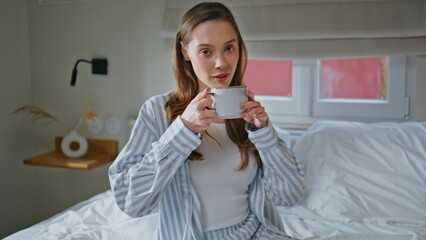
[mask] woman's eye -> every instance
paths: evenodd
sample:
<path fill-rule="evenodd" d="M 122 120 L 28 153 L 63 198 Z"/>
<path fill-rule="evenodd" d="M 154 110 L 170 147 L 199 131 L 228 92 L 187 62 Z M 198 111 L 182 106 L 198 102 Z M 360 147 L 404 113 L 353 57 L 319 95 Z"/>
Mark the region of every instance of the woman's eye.
<path fill-rule="evenodd" d="M 203 55 L 207 55 L 211 52 L 207 50 L 203 50 L 199 52 L 201 53 L 199 54 Z"/>
<path fill-rule="evenodd" d="M 226 51 L 229 52 L 233 51 L 235 48 L 232 46 L 228 46 L 227 48 L 226 46 Z"/>

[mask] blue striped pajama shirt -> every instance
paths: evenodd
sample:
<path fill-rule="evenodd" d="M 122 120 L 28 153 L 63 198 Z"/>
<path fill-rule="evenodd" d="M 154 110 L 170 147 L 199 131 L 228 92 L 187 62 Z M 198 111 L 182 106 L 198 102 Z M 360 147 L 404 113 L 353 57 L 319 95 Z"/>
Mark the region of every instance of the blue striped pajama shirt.
<path fill-rule="evenodd" d="M 302 199 L 304 191 L 303 177 L 304 173 L 301 163 L 293 157 L 291 152 L 283 141 L 278 138 L 273 126 L 269 123 L 264 128 L 254 131 L 249 130 L 251 125 L 247 124 L 246 128 L 250 139 L 255 145 L 260 154 L 263 164 L 262 168 L 258 169 L 256 175 L 248 189 L 249 197 L 250 213 L 246 220 L 234 226 L 208 232 L 202 232 L 200 204 L 191 182 L 188 161 L 189 154 L 201 144 L 200 138 L 185 126 L 179 116 L 171 125 L 167 121 L 164 107 L 171 93 L 152 97 L 142 106 L 128 142 L 109 169 L 109 176 L 112 190 L 119 208 L 131 217 L 141 217 L 159 211 L 159 218 L 160 224 L 153 239 L 162 240 L 188 240 L 233 239 L 237 240 L 250 239 L 288 239 L 275 205 L 292 206 Z"/>

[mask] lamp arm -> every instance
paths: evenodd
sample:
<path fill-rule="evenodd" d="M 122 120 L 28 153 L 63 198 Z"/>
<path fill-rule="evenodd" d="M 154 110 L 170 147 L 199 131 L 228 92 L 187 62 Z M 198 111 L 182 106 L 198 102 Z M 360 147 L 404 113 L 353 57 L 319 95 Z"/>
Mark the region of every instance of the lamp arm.
<path fill-rule="evenodd" d="M 83 59 L 80 59 L 76 61 L 74 68 L 72 71 L 71 84 L 70 82 L 71 86 L 75 86 L 77 74 L 77 66 L 79 62 L 93 63 L 91 61 Z"/>
<path fill-rule="evenodd" d="M 75 64 L 74 69 L 77 69 L 77 66 L 79 62 L 83 62 L 90 63 L 91 65 L 92 62 L 88 60 L 82 59 L 78 59 L 80 60 L 77 60 Z"/>
<path fill-rule="evenodd" d="M 99 74 L 106 75 L 107 73 L 107 66 L 108 62 L 106 58 L 93 58 L 92 61 L 87 60 L 83 59 L 80 59 L 76 61 L 74 68 L 72 71 L 71 84 L 71 86 L 75 86 L 76 82 L 77 74 L 77 67 L 78 63 L 83 62 L 84 62 L 88 63 L 92 65 L 92 74 Z"/>

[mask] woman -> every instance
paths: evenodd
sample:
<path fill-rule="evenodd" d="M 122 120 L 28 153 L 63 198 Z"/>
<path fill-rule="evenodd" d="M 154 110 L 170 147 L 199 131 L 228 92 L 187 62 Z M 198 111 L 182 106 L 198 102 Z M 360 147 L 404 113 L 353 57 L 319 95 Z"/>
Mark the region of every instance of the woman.
<path fill-rule="evenodd" d="M 118 205 L 128 216 L 139 217 L 159 211 L 159 226 L 155 238 L 163 240 L 201 239 L 289 239 L 285 232 L 275 205 L 289 206 L 298 202 L 303 196 L 303 171 L 300 163 L 296 161 L 284 142 L 279 140 L 264 108 L 255 100 L 252 92 L 246 91 L 249 101 L 240 107 L 244 112 L 239 119 L 226 120 L 217 118 L 215 110 L 211 110 L 212 99 L 209 95 L 209 88 L 241 86 L 247 55 L 245 46 L 235 21 L 230 11 L 220 3 L 200 3 L 188 11 L 183 17 L 176 38 L 173 55 L 173 68 L 177 82 L 177 89 L 173 92 L 151 98 L 142 107 L 130 139 L 109 170 L 110 182 Z"/>

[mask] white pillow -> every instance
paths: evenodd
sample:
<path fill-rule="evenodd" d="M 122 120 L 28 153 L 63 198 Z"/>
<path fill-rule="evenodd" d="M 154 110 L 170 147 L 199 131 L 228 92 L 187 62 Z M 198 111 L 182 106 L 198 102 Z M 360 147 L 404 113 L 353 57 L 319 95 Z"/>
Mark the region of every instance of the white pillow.
<path fill-rule="evenodd" d="M 277 133 L 279 138 L 280 138 L 286 143 L 288 147 L 291 147 L 291 134 L 286 130 L 275 125 L 274 126 L 274 127 Z"/>
<path fill-rule="evenodd" d="M 316 214 L 328 218 L 348 221 L 379 217 L 387 217 L 415 221 L 426 222 L 426 122 L 386 123 L 376 123 L 372 124 L 351 122 L 327 121 L 319 121 L 310 128 L 294 147 L 294 155 L 303 162 L 306 172 L 305 182 L 306 186 L 305 197 L 301 203 Z"/>

